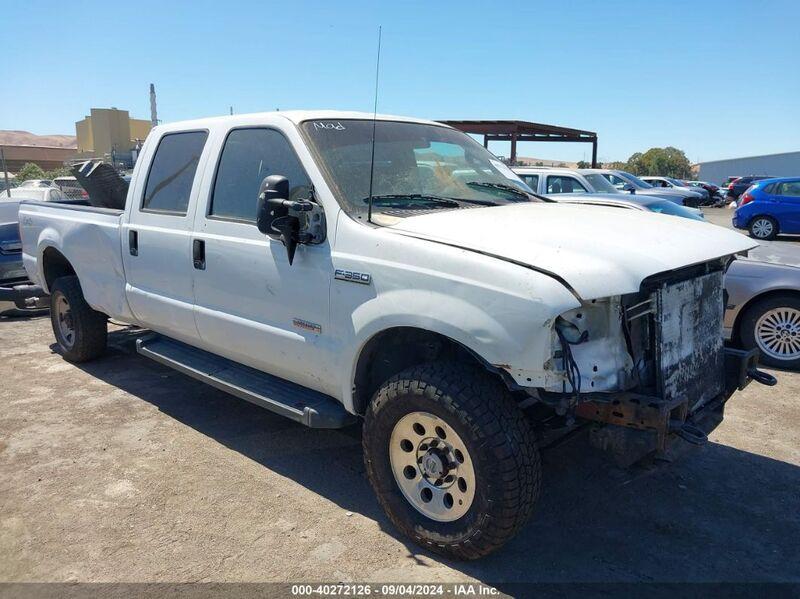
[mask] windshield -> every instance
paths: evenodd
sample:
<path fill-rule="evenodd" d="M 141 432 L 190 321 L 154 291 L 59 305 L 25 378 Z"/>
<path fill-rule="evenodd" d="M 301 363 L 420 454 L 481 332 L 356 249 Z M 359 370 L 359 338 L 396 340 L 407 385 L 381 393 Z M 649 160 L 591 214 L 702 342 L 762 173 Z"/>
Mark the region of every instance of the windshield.
<path fill-rule="evenodd" d="M 666 200 L 661 201 L 657 201 L 646 204 L 647 209 L 653 212 L 697 220 L 704 220 L 702 214 L 673 202 Z"/>
<path fill-rule="evenodd" d="M 653 187 L 648 183 L 629 173 L 622 171 L 618 171 L 619 175 L 623 177 L 637 186 L 645 189 Z"/>
<path fill-rule="evenodd" d="M 687 183 L 683 181 L 676 179 L 667 177 L 666 179 L 674 185 L 678 186 L 679 187 L 683 187 L 687 186 Z"/>
<path fill-rule="evenodd" d="M 535 200 L 529 187 L 505 165 L 466 134 L 442 126 L 392 121 L 375 121 L 374 172 L 372 186 L 373 212 L 391 210 L 392 216 L 412 216 L 420 210 L 443 210 Z M 366 220 L 370 193 L 370 167 L 372 155 L 373 120 L 316 120 L 304 122 L 302 128 L 344 210 L 353 217 Z"/>
<path fill-rule="evenodd" d="M 591 185 L 595 192 L 602 193 L 622 193 L 618 189 L 611 184 L 606 178 L 599 174 L 595 173 L 583 174 L 586 179 Z"/>

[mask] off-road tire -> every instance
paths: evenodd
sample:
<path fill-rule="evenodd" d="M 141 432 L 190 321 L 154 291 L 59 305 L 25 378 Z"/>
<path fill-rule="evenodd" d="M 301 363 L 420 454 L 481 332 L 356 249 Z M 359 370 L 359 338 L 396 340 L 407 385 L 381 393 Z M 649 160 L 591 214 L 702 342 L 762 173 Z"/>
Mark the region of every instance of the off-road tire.
<path fill-rule="evenodd" d="M 756 325 L 760 317 L 768 311 L 778 308 L 789 308 L 800 311 L 800 296 L 791 293 L 774 295 L 756 301 L 751 305 L 747 307 L 741 316 L 738 328 L 740 344 L 746 349 L 759 348 L 756 338 Z M 792 359 L 776 359 L 761 350 L 760 363 L 770 366 L 788 369 L 800 369 L 800 358 Z"/>
<path fill-rule="evenodd" d="M 65 276 L 55 280 L 51 287 L 51 322 L 54 334 L 61 354 L 68 361 L 76 363 L 84 362 L 97 358 L 105 352 L 107 345 L 107 318 L 104 314 L 94 310 L 88 305 L 83 295 L 79 281 L 76 276 Z M 58 323 L 58 313 L 55 306 L 62 296 L 68 302 L 71 313 L 75 338 L 74 342 L 70 345 L 64 338 Z"/>
<path fill-rule="evenodd" d="M 412 367 L 391 378 L 378 389 L 366 411 L 362 439 L 367 475 L 382 507 L 393 524 L 405 535 L 421 546 L 450 558 L 477 559 L 498 549 L 516 534 L 529 519 L 540 492 L 541 480 L 540 456 L 528 422 L 502 382 L 474 367 L 446 362 L 438 362 Z M 475 468 L 475 495 L 469 510 L 456 521 L 438 522 L 418 512 L 403 495 L 392 473 L 389 454 L 389 441 L 395 425 L 404 415 L 420 411 L 430 413 L 444 420 L 462 438 Z"/>
<path fill-rule="evenodd" d="M 777 221 L 771 217 L 763 215 L 760 215 L 752 218 L 748 225 L 748 232 L 751 237 L 761 240 L 773 240 L 779 235 L 779 227 Z M 769 221 L 772 225 L 772 232 L 768 235 L 759 237 L 754 232 L 754 225 L 760 221 Z"/>

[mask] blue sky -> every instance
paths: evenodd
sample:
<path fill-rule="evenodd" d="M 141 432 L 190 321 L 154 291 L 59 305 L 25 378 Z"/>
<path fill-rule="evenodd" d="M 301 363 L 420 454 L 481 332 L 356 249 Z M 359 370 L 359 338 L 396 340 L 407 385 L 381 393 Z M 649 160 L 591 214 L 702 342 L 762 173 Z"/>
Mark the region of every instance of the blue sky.
<path fill-rule="evenodd" d="M 127 108 L 135 118 L 149 118 L 148 84 L 156 83 L 160 119 L 168 121 L 238 112 L 299 108 L 372 109 L 377 27 L 383 25 L 383 39 L 379 111 L 430 118 L 521 119 L 598 131 L 600 159 L 616 160 L 650 147 L 672 145 L 685 150 L 691 161 L 800 150 L 800 1 L 729 1 L 477 2 L 312 2 L 206 1 L 50 2 L 4 2 L 0 129 L 28 130 L 39 134 L 74 133 L 74 125 L 92 106 Z M 591 149 L 581 144 L 521 144 L 521 155 L 580 161 Z M 507 144 L 491 147 L 497 154 L 507 154 Z"/>

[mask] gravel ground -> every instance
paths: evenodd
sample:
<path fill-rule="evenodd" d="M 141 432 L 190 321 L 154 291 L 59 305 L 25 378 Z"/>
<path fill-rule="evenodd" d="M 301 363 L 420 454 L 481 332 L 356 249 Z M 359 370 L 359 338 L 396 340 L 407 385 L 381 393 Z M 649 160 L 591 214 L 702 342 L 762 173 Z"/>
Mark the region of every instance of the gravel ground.
<path fill-rule="evenodd" d="M 497 585 L 523 581 L 800 581 L 800 512 L 797 505 L 800 482 L 800 374 L 778 373 L 780 385 L 770 390 L 753 384 L 730 401 L 727 418 L 706 446 L 681 453 L 671 465 L 620 471 L 594 452 L 581 437 L 545 454 L 544 493 L 533 521 L 498 554 L 474 563 L 449 562 L 403 542 L 381 513 L 365 478 L 357 428 L 341 431 L 310 430 L 217 391 L 134 354 L 133 331 L 116 329 L 108 356 L 87 365 L 73 366 L 54 353 L 48 317 L 0 321 L 0 581 L 482 581 Z"/>

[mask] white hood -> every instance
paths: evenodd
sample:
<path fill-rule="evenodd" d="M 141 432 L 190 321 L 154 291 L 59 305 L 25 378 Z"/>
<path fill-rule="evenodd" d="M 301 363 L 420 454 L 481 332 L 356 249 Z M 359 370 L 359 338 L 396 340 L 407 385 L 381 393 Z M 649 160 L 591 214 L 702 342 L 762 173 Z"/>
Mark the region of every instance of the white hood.
<path fill-rule="evenodd" d="M 563 279 L 584 299 L 590 299 L 637 292 L 642 281 L 649 276 L 748 250 L 758 245 L 747 237 L 722 227 L 694 220 L 640 211 L 607 207 L 566 204 L 520 203 L 496 207 L 442 211 L 404 219 L 388 228 L 399 232 L 505 258 L 551 273 Z"/>

